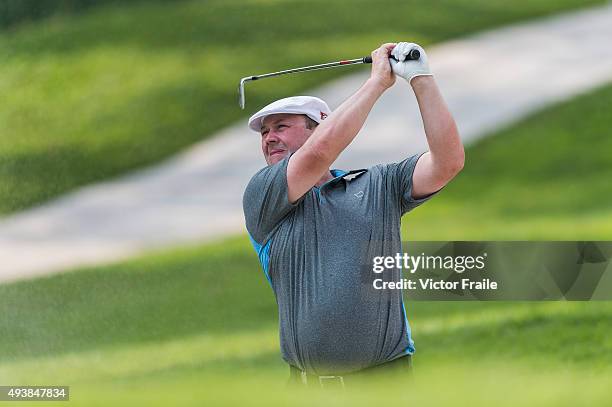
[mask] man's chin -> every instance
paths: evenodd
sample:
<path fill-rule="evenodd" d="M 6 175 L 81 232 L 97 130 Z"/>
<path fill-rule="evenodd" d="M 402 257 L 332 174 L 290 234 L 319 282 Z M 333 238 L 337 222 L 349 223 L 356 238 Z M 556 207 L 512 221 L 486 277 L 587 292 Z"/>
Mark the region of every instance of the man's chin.
<path fill-rule="evenodd" d="M 277 153 L 269 156 L 267 158 L 268 165 L 273 165 L 281 161 L 285 158 L 286 158 L 288 154 L 286 153 Z"/>

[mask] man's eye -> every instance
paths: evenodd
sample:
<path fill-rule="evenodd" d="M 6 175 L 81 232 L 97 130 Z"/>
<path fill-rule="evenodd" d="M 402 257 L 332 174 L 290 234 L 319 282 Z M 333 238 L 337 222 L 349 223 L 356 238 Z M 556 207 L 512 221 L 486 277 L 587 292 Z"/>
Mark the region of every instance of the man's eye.
<path fill-rule="evenodd" d="M 278 129 L 286 127 L 289 127 L 286 125 L 282 124 L 277 127 Z"/>
<path fill-rule="evenodd" d="M 268 130 L 266 130 L 262 132 L 261 135 L 264 136 L 270 131 Z"/>

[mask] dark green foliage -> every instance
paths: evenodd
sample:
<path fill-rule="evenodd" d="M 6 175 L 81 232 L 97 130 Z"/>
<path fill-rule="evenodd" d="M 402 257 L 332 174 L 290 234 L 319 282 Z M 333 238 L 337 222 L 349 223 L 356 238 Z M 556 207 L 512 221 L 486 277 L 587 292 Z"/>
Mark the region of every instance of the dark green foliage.
<path fill-rule="evenodd" d="M 80 14 L 63 14 L 3 31 L 0 37 L 0 214 L 23 209 L 62 194 L 84 184 L 103 180 L 157 162 L 235 122 L 270 100 L 302 92 L 336 77 L 367 68 L 356 67 L 297 75 L 249 85 L 246 111 L 238 109 L 236 90 L 239 78 L 247 75 L 367 54 L 381 43 L 391 40 L 410 39 L 426 45 L 501 25 L 589 4 L 601 3 L 597 0 L 541 0 L 517 3 L 478 0 L 340 1 L 309 0 L 261 2 L 211 0 L 207 1 L 147 2 L 125 2 L 90 8 Z"/>
<path fill-rule="evenodd" d="M 2 0 L 0 3 L 0 29 L 12 26 L 24 22 L 32 21 L 55 15 L 68 14 L 75 14 L 91 7 L 109 4 L 134 3 L 134 0 Z M 158 1 L 175 2 L 181 0 L 147 0 L 147 2 Z"/>

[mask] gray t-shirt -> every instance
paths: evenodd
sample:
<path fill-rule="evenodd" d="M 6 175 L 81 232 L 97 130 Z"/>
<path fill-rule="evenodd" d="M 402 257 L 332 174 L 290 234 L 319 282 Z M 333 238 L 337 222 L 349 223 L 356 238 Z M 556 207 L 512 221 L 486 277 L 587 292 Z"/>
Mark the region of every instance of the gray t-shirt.
<path fill-rule="evenodd" d="M 374 256 L 394 256 L 401 252 L 400 217 L 432 196 L 417 200 L 411 198 L 413 172 L 420 153 L 398 163 L 376 165 L 368 169 L 347 172 L 332 170 L 334 178 L 319 188 L 314 187 L 292 205 L 288 200 L 287 171 L 288 157 L 273 165 L 263 168 L 252 177 L 244 193 L 243 205 L 247 229 L 278 304 L 281 350 L 284 361 L 301 369 L 318 374 L 345 373 L 380 364 L 415 351 L 400 290 L 374 290 L 372 283 L 375 278 L 382 278 L 386 281 L 400 281 L 401 270 L 388 270 L 380 274 L 373 274 L 372 264 Z"/>

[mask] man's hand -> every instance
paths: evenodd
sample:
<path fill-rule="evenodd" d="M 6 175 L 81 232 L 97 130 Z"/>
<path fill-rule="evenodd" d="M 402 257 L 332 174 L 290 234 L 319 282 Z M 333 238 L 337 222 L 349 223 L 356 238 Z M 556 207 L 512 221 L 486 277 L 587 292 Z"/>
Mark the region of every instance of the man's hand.
<path fill-rule="evenodd" d="M 393 49 L 391 54 L 398 60 L 390 59 L 392 69 L 395 74 L 405 79 L 410 83 L 412 79 L 418 76 L 430 76 L 432 75 L 429 68 L 427 55 L 422 47 L 414 43 L 400 42 Z M 420 53 L 420 58 L 417 60 L 405 60 L 405 58 L 412 49 L 417 49 Z"/>
<path fill-rule="evenodd" d="M 389 57 L 396 44 L 394 43 L 385 43 L 371 53 L 372 59 L 372 63 L 371 80 L 373 81 L 384 89 L 391 87 L 395 82 L 395 76 L 391 68 Z"/>

